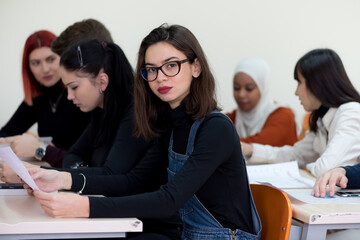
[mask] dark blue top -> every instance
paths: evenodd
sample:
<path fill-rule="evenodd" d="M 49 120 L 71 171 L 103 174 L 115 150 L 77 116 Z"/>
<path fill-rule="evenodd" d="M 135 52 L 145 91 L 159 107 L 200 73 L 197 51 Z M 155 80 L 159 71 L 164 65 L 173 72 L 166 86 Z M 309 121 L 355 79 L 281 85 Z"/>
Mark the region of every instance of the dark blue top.
<path fill-rule="evenodd" d="M 352 189 L 359 189 L 360 187 L 360 164 L 359 164 L 352 166 L 347 166 L 343 168 L 346 170 L 346 176 L 348 179 L 347 188 Z"/>

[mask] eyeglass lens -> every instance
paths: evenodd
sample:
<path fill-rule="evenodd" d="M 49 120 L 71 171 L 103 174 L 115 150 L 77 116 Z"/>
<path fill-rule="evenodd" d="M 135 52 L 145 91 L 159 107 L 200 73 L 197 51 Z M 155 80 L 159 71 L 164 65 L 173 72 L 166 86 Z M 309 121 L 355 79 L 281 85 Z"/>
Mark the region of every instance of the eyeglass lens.
<path fill-rule="evenodd" d="M 180 72 L 180 68 L 181 64 L 188 61 L 188 59 L 186 59 L 182 61 L 176 61 L 168 62 L 159 67 L 148 67 L 141 69 L 141 74 L 143 78 L 147 81 L 153 81 L 157 78 L 158 74 L 158 71 L 161 70 L 163 74 L 169 77 L 171 77 L 175 76 Z"/>

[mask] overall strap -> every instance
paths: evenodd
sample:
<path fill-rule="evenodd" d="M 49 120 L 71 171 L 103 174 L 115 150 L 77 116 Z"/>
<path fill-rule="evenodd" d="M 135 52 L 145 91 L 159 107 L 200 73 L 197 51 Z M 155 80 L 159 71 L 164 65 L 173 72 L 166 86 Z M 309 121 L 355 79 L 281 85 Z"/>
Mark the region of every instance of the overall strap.
<path fill-rule="evenodd" d="M 192 151 L 193 153 L 194 143 L 195 139 L 198 128 L 200 127 L 205 118 L 206 117 L 199 119 L 198 119 L 194 122 L 191 128 L 189 136 L 188 141 L 186 152 L 186 155 L 191 155 Z M 212 114 L 219 113 L 221 113 L 217 110 L 213 110 L 208 116 Z"/>

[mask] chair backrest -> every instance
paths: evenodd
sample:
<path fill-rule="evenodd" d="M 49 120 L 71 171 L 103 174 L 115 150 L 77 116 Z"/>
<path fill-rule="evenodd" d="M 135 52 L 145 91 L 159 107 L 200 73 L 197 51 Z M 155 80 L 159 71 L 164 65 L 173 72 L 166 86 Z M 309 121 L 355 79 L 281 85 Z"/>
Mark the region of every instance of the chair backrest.
<path fill-rule="evenodd" d="M 288 197 L 282 190 L 266 185 L 251 184 L 250 186 L 255 204 L 257 210 L 260 217 L 261 222 L 262 226 L 261 239 L 269 239 L 273 240 L 288 239 L 291 227 L 292 211 L 291 203 Z"/>

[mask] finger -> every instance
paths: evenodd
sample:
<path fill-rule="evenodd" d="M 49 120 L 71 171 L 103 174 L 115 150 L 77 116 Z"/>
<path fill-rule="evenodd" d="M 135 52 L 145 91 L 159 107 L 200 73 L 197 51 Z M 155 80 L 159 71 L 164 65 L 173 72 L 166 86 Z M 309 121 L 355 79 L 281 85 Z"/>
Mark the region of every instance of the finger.
<path fill-rule="evenodd" d="M 319 189 L 319 184 L 318 180 L 317 180 L 314 185 L 311 195 L 316 196 L 314 197 L 319 197 L 320 196 Z"/>
<path fill-rule="evenodd" d="M 29 189 L 25 189 L 27 190 L 27 194 L 31 196 L 35 194 L 33 194 L 33 189 L 31 188 L 27 188 Z"/>
<path fill-rule="evenodd" d="M 312 196 L 316 196 L 317 186 L 315 183 L 312 189 L 311 194 Z"/>
<path fill-rule="evenodd" d="M 52 200 L 52 195 L 51 193 L 41 192 L 43 191 L 34 190 L 34 196 L 39 200 L 44 202 L 48 202 Z"/>
<path fill-rule="evenodd" d="M 6 182 L 6 180 L 5 176 L 1 176 L 0 180 L 3 182 Z"/>
<path fill-rule="evenodd" d="M 54 209 L 53 209 L 47 205 L 45 204 L 44 204 L 40 206 L 42 207 L 42 208 L 45 212 L 46 213 L 51 216 L 56 218 L 57 217 L 54 213 Z"/>
<path fill-rule="evenodd" d="M 40 200 L 44 199 L 44 196 L 41 191 L 35 190 L 33 190 L 33 195 L 39 200 L 37 201 L 42 201 Z"/>
<path fill-rule="evenodd" d="M 318 189 L 319 193 L 319 197 L 325 197 L 326 195 L 326 188 L 328 181 L 327 183 L 327 179 L 325 180 L 321 180 L 319 184 L 319 191 Z"/>
<path fill-rule="evenodd" d="M 348 179 L 346 176 L 342 176 L 340 180 L 339 185 L 341 188 L 346 188 L 347 187 Z"/>
<path fill-rule="evenodd" d="M 2 143 L 10 143 L 17 139 L 19 137 L 17 136 L 13 136 L 11 137 L 7 137 L 2 139 Z"/>
<path fill-rule="evenodd" d="M 330 176 L 329 183 L 329 196 L 334 196 L 335 192 L 335 188 L 336 184 L 338 181 L 338 177 L 336 176 L 332 176 L 331 178 Z"/>

